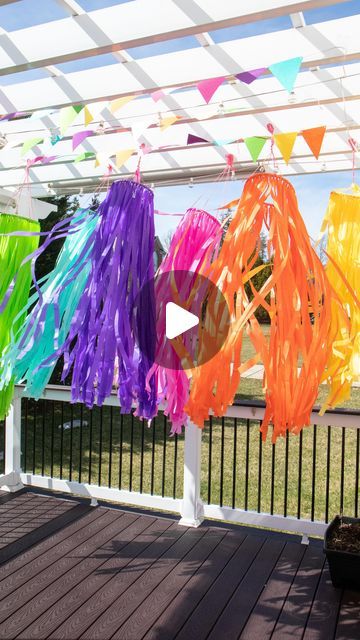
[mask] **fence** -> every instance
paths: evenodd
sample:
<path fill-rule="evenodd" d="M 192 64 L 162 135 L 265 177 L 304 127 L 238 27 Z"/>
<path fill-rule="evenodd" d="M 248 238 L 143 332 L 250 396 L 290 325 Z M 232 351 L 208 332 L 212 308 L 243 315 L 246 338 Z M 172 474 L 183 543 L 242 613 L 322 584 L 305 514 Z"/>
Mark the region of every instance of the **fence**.
<path fill-rule="evenodd" d="M 358 517 L 359 507 L 360 430 L 360 413 L 343 411 L 330 412 L 322 418 L 315 411 L 312 415 L 313 425 L 298 436 L 289 435 L 273 445 L 270 437 L 263 443 L 259 431 L 264 409 L 259 404 L 233 405 L 222 420 L 211 417 L 203 432 L 191 424 L 182 436 L 170 437 L 167 418 L 161 412 L 150 427 L 133 415 L 121 415 L 116 396 L 111 396 L 104 407 L 89 410 L 81 405 L 71 405 L 69 388 L 48 386 L 39 402 L 22 397 L 22 387 L 17 387 L 12 411 L 6 422 L 5 473 L 1 483 L 17 489 L 20 483 L 128 504 L 177 512 L 181 514 L 181 523 L 196 526 L 206 517 L 258 525 L 308 534 L 322 534 L 328 521 L 338 512 Z"/>

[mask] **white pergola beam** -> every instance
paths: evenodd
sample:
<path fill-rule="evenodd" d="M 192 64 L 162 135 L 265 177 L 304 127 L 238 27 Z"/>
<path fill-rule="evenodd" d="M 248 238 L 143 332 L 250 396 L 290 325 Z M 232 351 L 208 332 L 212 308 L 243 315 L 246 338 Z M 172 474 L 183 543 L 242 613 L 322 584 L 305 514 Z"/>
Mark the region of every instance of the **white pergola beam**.
<path fill-rule="evenodd" d="M 298 12 L 304 10 L 336 4 L 347 0 L 304 0 L 300 1 L 288 0 L 255 0 L 251 3 L 228 0 L 221 2 L 217 0 L 199 0 L 195 2 L 184 0 L 139 0 L 86 13 L 75 0 L 57 0 L 73 15 L 71 17 L 11 32 L 0 37 L 0 75 L 4 75 L 92 56 L 198 34 L 205 32 Z"/>
<path fill-rule="evenodd" d="M 49 78 L 5 86 L 0 89 L 0 108 L 3 112 L 28 111 L 50 107 L 59 107 L 73 104 L 111 99 L 122 95 L 147 93 L 159 88 L 170 88 L 186 86 L 207 78 L 223 75 L 227 76 L 249 68 L 249 51 L 251 51 L 251 68 L 266 67 L 269 63 L 269 51 L 273 61 L 286 59 L 291 51 L 292 55 L 303 56 L 305 68 L 336 63 L 340 64 L 360 58 L 360 44 L 358 36 L 360 29 L 360 15 L 307 26 L 300 29 L 292 29 L 187 50 L 131 61 L 125 64 L 116 64 L 74 73 L 69 73 L 59 78 Z M 241 86 L 241 91 L 246 93 L 247 87 Z"/>

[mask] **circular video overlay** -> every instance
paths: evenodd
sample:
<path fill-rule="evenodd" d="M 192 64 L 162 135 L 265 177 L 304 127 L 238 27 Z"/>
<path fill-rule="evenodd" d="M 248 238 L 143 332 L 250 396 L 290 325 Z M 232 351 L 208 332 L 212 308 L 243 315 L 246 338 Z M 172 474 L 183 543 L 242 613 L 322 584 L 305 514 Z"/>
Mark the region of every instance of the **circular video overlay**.
<path fill-rule="evenodd" d="M 184 370 L 203 365 L 218 353 L 227 337 L 230 325 L 230 315 L 228 306 L 222 293 L 210 279 L 191 271 L 175 270 L 160 274 L 143 286 L 135 302 L 135 331 L 137 343 L 142 356 L 150 362 L 154 361 L 162 367 L 174 370 Z M 155 293 L 155 308 L 150 310 L 151 321 L 144 324 L 144 317 L 149 318 L 149 307 L 154 299 Z"/>

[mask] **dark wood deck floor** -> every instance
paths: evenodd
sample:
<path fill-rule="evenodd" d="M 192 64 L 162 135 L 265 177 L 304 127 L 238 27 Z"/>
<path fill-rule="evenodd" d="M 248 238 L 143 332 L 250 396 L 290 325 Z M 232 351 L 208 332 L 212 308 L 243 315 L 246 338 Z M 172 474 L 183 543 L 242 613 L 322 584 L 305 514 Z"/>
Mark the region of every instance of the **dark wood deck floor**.
<path fill-rule="evenodd" d="M 308 547 L 301 545 L 298 538 L 249 528 L 203 525 L 196 530 L 179 527 L 176 520 L 100 506 L 93 509 L 86 504 L 30 492 L 14 495 L 0 495 L 0 639 L 20 638 L 26 640 L 45 638 L 73 640 L 80 638 L 104 640 L 108 638 L 186 640 L 209 638 L 216 640 L 237 638 L 252 640 L 303 638 L 307 640 L 360 639 L 360 594 L 334 589 L 331 585 L 320 542 L 312 540 Z"/>

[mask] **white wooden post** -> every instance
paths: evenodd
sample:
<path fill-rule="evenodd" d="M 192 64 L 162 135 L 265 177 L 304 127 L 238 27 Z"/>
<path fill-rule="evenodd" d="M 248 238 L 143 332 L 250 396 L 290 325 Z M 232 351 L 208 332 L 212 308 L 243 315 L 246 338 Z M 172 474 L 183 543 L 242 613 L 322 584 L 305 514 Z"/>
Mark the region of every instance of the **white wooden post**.
<path fill-rule="evenodd" d="M 200 525 L 203 519 L 203 506 L 200 497 L 201 469 L 201 444 L 202 430 L 191 422 L 189 422 L 185 429 L 184 458 L 184 476 L 183 497 L 181 511 L 181 517 L 179 524 L 184 526 L 197 527 Z"/>
<path fill-rule="evenodd" d="M 21 396 L 19 391 L 15 389 L 12 403 L 5 424 L 5 475 L 0 478 L 1 489 L 10 492 L 16 492 L 23 488 L 23 485 L 20 478 L 21 466 Z"/>

